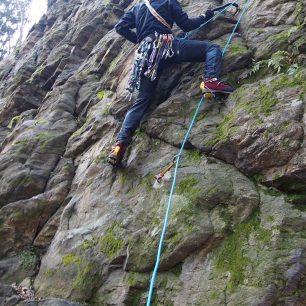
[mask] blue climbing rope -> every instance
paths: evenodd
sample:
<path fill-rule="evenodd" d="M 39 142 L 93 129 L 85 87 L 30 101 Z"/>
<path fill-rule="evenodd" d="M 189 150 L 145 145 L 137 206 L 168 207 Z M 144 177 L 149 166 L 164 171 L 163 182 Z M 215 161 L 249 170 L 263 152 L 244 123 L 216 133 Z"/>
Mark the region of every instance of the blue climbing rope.
<path fill-rule="evenodd" d="M 178 167 L 182 154 L 185 145 L 190 133 L 193 126 L 201 105 L 204 99 L 203 95 L 199 103 L 195 112 L 184 139 L 179 153 L 176 162 L 173 181 L 172 184 L 166 211 L 162 232 L 158 248 L 156 263 L 153 272 L 151 280 L 150 285 L 149 295 L 147 301 L 147 306 L 150 306 L 151 301 L 152 297 L 155 280 L 157 272 L 159 265 L 162 249 L 162 246 L 168 222 L 168 219 L 170 211 L 172 199 L 176 183 L 176 182 Z"/>
<path fill-rule="evenodd" d="M 204 95 L 199 102 L 192 119 L 185 136 L 180 149 L 176 162 L 173 180 L 169 197 L 162 231 L 159 243 L 156 261 L 154 269 L 152 274 L 147 302 L 146 306 L 150 306 L 152 298 L 155 281 L 160 261 L 162 250 L 163 243 L 167 228 L 170 211 L 177 178 L 178 167 L 181 159 L 184 148 L 189 136 L 200 108 L 204 100 Z M 240 22 L 242 18 L 250 4 L 252 0 L 248 0 L 245 4 L 243 9 L 231 34 L 223 50 L 222 55 L 224 55 L 228 48 L 232 40 Z M 214 19 L 212 18 L 198 28 L 193 31 L 187 33 L 183 39 L 185 39 L 193 32 L 201 28 Z M 225 9 L 219 13 L 220 15 Z M 236 0 L 234 3 L 239 0 Z"/>
<path fill-rule="evenodd" d="M 224 48 L 222 52 L 222 55 L 223 57 L 228 48 L 238 27 L 238 26 L 240 23 L 243 16 L 249 7 L 251 3 L 252 0 L 248 0 L 245 4 L 241 13 L 233 30 Z"/>
<path fill-rule="evenodd" d="M 191 31 L 187 32 L 183 38 L 178 38 L 176 39 L 182 40 L 187 39 L 192 33 L 196 32 L 200 29 L 207 25 L 209 23 L 216 19 L 217 17 L 227 10 L 230 6 L 235 6 L 233 5 L 239 1 L 240 0 L 236 0 L 228 4 L 230 5 L 226 7 L 220 11 L 217 11 L 212 18 L 211 18 L 202 24 L 197 28 Z"/>

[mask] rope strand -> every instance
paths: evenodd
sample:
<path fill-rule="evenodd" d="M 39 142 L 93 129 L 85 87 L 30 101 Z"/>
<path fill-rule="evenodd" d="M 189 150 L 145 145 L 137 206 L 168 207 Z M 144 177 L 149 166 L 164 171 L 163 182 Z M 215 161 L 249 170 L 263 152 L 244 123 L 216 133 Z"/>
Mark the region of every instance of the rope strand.
<path fill-rule="evenodd" d="M 152 274 L 147 302 L 146 306 L 150 306 L 152 298 L 156 276 L 159 265 L 162 252 L 162 248 L 164 239 L 166 232 L 170 211 L 177 178 L 178 167 L 180 162 L 185 145 L 189 136 L 200 108 L 204 100 L 204 95 L 199 102 L 183 141 L 181 146 L 175 167 L 174 175 L 170 193 L 169 197 L 162 231 L 161 236 L 159 243 L 156 261 L 154 269 Z M 226 45 L 223 50 L 222 55 L 224 55 L 235 33 L 242 18 L 250 4 L 252 0 L 248 0 L 245 5 L 229 38 Z M 200 29 L 215 18 L 212 18 L 195 30 Z M 194 31 L 188 32 L 183 39 L 187 38 Z M 219 13 L 220 15 L 224 10 Z M 234 3 L 238 1 L 236 0 Z M 217 17 L 218 15 L 214 16 Z"/>

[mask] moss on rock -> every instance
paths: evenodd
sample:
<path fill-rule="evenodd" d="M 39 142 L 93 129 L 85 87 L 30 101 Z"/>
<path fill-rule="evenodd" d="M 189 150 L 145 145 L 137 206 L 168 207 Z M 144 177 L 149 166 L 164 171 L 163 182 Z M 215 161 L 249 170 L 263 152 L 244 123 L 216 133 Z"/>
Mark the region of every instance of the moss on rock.
<path fill-rule="evenodd" d="M 260 242 L 267 243 L 271 240 L 272 234 L 270 230 L 263 229 L 260 225 L 259 212 L 255 211 L 246 221 L 241 223 L 236 226 L 232 234 L 229 235 L 224 242 L 218 252 L 216 256 L 216 268 L 221 271 L 230 273 L 230 278 L 229 282 L 228 287 L 230 291 L 234 291 L 238 286 L 243 284 L 245 277 L 245 272 L 246 268 L 250 263 L 250 259 L 246 255 L 245 249 L 252 233 Z"/>
<path fill-rule="evenodd" d="M 111 259 L 119 255 L 119 254 L 122 249 L 124 244 L 124 240 L 121 238 L 117 238 L 115 231 L 117 228 L 118 230 L 119 225 L 117 223 L 112 225 L 102 237 L 100 237 L 99 242 L 101 252 L 102 252 L 107 255 L 107 257 Z"/>
<path fill-rule="evenodd" d="M 68 266 L 73 264 L 77 264 L 81 261 L 80 260 L 75 254 L 67 254 L 65 255 L 64 255 L 62 259 L 62 263 L 64 266 Z"/>
<path fill-rule="evenodd" d="M 22 117 L 19 115 L 20 116 L 16 116 L 11 119 L 9 125 L 8 123 L 8 128 L 12 129 L 21 121 Z"/>

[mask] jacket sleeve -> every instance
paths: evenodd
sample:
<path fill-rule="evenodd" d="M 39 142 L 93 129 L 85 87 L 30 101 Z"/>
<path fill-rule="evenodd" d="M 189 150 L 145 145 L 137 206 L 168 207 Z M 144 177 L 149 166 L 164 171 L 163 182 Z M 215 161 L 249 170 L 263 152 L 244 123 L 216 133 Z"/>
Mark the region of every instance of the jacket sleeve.
<path fill-rule="evenodd" d="M 171 6 L 172 15 L 174 20 L 179 27 L 185 32 L 191 31 L 191 30 L 195 29 L 205 22 L 205 17 L 201 16 L 193 18 L 189 18 L 186 12 L 183 11 L 181 6 L 178 2 L 177 0 L 170 0 Z"/>
<path fill-rule="evenodd" d="M 115 26 L 115 28 L 116 32 L 124 37 L 128 40 L 135 44 L 137 43 L 137 36 L 135 32 L 130 29 L 132 29 L 136 27 L 134 14 L 133 13 L 133 9 L 131 9 L 123 15 L 123 16 Z"/>

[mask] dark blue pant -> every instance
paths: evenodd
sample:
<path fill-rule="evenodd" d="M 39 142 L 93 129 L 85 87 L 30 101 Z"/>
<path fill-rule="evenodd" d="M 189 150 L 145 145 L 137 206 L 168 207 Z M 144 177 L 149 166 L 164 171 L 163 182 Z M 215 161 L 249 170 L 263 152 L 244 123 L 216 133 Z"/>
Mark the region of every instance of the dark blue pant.
<path fill-rule="evenodd" d="M 187 40 L 181 40 L 175 39 L 173 42 L 173 47 L 174 53 L 173 57 L 163 61 L 160 68 L 158 75 L 160 75 L 161 71 L 164 66 L 172 63 L 191 62 L 205 62 L 205 70 L 204 72 L 205 78 L 212 77 L 220 78 L 221 69 L 222 53 L 220 47 L 207 41 Z M 147 111 L 154 96 L 155 89 L 158 81 L 158 76 L 155 81 L 151 81 L 146 77 L 142 76 L 140 85 L 139 94 L 134 104 L 129 108 L 120 131 L 117 137 L 118 142 L 128 145 L 131 141 L 135 131 L 139 125 L 141 120 Z"/>

